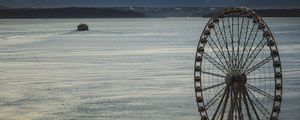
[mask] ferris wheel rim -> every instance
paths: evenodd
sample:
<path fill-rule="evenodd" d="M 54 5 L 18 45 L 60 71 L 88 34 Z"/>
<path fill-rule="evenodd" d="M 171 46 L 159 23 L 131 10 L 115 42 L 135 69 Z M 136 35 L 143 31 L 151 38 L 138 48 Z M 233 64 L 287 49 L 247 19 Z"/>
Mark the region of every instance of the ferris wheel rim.
<path fill-rule="evenodd" d="M 209 88 L 202 88 L 201 76 L 204 71 L 202 71 L 202 62 L 203 56 L 203 52 L 205 49 L 205 40 L 202 40 L 203 36 L 206 36 L 206 34 L 209 34 L 212 29 L 208 28 L 213 26 L 210 23 L 218 22 L 218 18 L 226 17 L 226 15 L 234 13 L 234 14 L 241 15 L 244 17 L 252 18 L 252 19 L 260 24 L 264 25 L 265 30 L 268 35 L 268 43 L 269 45 L 269 40 L 273 40 L 270 46 L 271 56 L 271 58 L 266 59 L 268 60 L 272 59 L 274 66 L 273 65 L 274 72 L 274 76 L 275 86 L 274 95 L 269 95 L 269 97 L 274 99 L 273 102 L 273 107 L 270 114 L 267 119 L 277 119 L 280 111 L 281 102 L 282 98 L 282 71 L 280 58 L 278 50 L 277 45 L 269 27 L 267 25 L 264 20 L 253 11 L 249 9 L 245 8 L 228 8 L 223 11 L 217 14 L 210 18 L 208 22 L 204 28 L 199 41 L 198 44 L 196 53 L 195 57 L 194 72 L 194 83 L 196 100 L 198 108 L 198 110 L 203 120 L 207 119 L 211 116 L 208 115 L 206 106 L 204 104 L 204 99 L 202 91 L 207 89 Z M 226 95 L 229 89 L 227 83 L 223 82 L 225 83 L 221 83 L 213 85 L 212 87 L 216 86 L 225 85 L 224 90 L 224 94 L 218 99 L 223 99 L 230 95 Z M 220 71 L 228 74 L 223 75 L 217 75 L 215 74 L 215 76 L 222 77 L 226 77 L 230 75 L 237 74 L 235 71 L 230 71 L 224 69 L 224 71 Z M 247 73 L 251 73 L 254 68 L 247 71 L 243 70 L 243 74 Z M 251 86 L 246 83 L 245 86 L 251 87 L 256 90 L 255 86 Z M 227 64 L 228 69 L 230 65 Z M 218 65 L 221 66 L 221 67 L 226 65 Z M 201 46 L 203 43 L 201 42 L 204 42 L 203 46 Z M 199 57 L 199 54 L 201 54 L 201 57 Z M 214 74 L 215 73 L 208 73 L 210 74 Z M 240 88 L 243 89 L 248 89 L 246 88 Z M 200 75 L 195 75 L 198 73 Z M 248 65 L 247 69 L 250 66 Z M 199 64 L 201 65 L 197 65 L 197 63 Z M 236 63 L 234 64 L 238 64 L 240 63 Z M 200 93 L 200 95 L 197 94 Z M 254 67 L 256 66 L 251 66 Z M 237 75 L 240 76 L 242 75 Z M 246 93 L 249 94 L 251 93 Z M 279 106 L 279 111 L 278 109 Z"/>

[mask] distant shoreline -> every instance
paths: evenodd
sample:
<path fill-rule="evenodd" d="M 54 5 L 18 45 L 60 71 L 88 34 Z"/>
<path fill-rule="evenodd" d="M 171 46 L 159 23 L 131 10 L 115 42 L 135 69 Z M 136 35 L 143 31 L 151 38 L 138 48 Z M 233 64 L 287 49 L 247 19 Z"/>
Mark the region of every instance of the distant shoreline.
<path fill-rule="evenodd" d="M 189 7 L 160 7 L 162 8 L 156 7 L 123 7 L 101 8 L 97 8 L 75 7 L 70 7 L 68 8 L 19 8 L 15 9 L 11 8 L 6 8 L 0 9 L 0 19 L 48 19 L 72 18 L 154 18 L 177 17 L 210 17 L 216 11 L 223 8 L 211 8 Z M 266 17 L 300 17 L 300 9 L 256 9 L 255 11 L 261 16 Z"/>
<path fill-rule="evenodd" d="M 138 12 L 132 11 L 120 10 L 112 8 L 22 8 L 20 9 L 0 9 L 0 19 L 12 19 L 41 18 L 46 18 L 44 19 L 51 18 L 140 18 L 145 17 L 144 14 Z"/>

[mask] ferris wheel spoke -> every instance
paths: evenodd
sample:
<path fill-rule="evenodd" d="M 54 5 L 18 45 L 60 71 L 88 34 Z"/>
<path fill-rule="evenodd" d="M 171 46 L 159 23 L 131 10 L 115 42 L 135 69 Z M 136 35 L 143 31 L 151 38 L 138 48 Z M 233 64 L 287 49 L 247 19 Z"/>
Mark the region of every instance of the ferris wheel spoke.
<path fill-rule="evenodd" d="M 231 53 L 232 57 L 231 55 L 232 59 L 231 57 L 232 62 L 231 60 L 233 67 L 235 63 L 234 61 L 235 55 L 235 51 L 234 53 L 235 49 L 234 51 L 234 46 L 233 42 L 234 44 L 233 35 L 234 37 L 233 32 L 233 21 L 232 24 L 231 26 L 230 23 L 229 17 L 226 17 L 229 19 L 227 19 L 230 36 L 231 44 Z M 233 20 L 233 18 L 231 19 Z"/>
<path fill-rule="evenodd" d="M 231 17 L 231 25 L 229 25 L 231 33 L 231 41 L 232 49 L 233 59 L 234 61 L 235 60 L 234 62 L 233 60 L 234 65 L 235 68 L 235 65 L 236 60 L 235 59 L 236 57 L 234 43 L 234 26 L 233 21 L 234 17 Z"/>
<path fill-rule="evenodd" d="M 231 104 L 229 113 L 227 117 L 228 120 L 233 120 L 233 115 L 235 112 L 237 100 L 236 95 L 236 90 L 234 86 L 232 88 L 231 86 L 230 99 Z"/>
<path fill-rule="evenodd" d="M 227 53 L 229 54 L 229 60 L 231 64 L 232 67 L 234 65 L 233 60 L 233 56 L 234 56 L 231 51 L 230 48 L 230 44 L 229 43 L 231 39 L 231 31 L 229 22 L 229 18 L 226 20 L 222 19 L 223 30 L 224 32 L 226 44 Z M 228 30 L 230 32 L 225 32 Z M 226 22 L 227 24 L 225 27 Z"/>
<path fill-rule="evenodd" d="M 222 96 L 224 96 L 227 90 L 226 88 L 228 87 L 226 86 L 218 92 L 214 97 L 205 104 L 205 108 L 208 109 L 214 104 L 222 97 L 223 98 Z M 224 90 L 224 94 L 223 92 Z"/>
<path fill-rule="evenodd" d="M 253 52 L 255 50 L 252 50 L 254 43 L 255 40 L 258 32 L 259 31 L 258 28 L 255 34 L 255 37 L 253 39 L 251 43 L 250 48 L 247 53 L 247 55 L 243 64 L 240 69 L 241 70 L 244 68 L 250 57 L 251 53 L 254 53 Z M 250 35 L 251 35 L 251 34 L 250 33 Z M 250 36 L 249 37 L 250 39 Z M 252 51 L 252 52 L 251 52 L 251 51 Z"/>
<path fill-rule="evenodd" d="M 222 72 L 225 74 L 228 73 L 225 71 L 227 71 L 226 67 L 225 67 L 213 58 L 205 52 L 203 52 L 203 56 L 207 61 L 208 59 L 208 63 L 209 62 L 217 68 Z"/>
<path fill-rule="evenodd" d="M 225 45 L 228 56 L 229 61 L 232 61 L 232 57 L 229 51 L 228 43 L 226 33 L 224 22 L 223 18 L 220 20 L 222 20 L 223 32 L 221 32 L 222 36 L 223 36 L 223 40 Z M 218 27 L 220 31 L 222 31 L 219 24 L 218 22 Z M 229 65 L 232 67 L 233 66 L 232 63 L 229 62 Z M 224 31 L 224 35 L 223 33 Z"/>
<path fill-rule="evenodd" d="M 265 116 L 267 120 L 269 115 L 270 116 L 271 115 L 265 107 L 258 99 L 249 89 L 248 91 L 252 97 L 253 99 L 254 97 L 253 101 L 254 99 L 254 104 L 258 109 L 264 116 L 264 118 Z"/>
<path fill-rule="evenodd" d="M 225 76 L 220 74 L 210 72 L 206 71 L 203 71 L 202 69 L 201 73 L 214 76 L 218 77 L 225 78 Z"/>
<path fill-rule="evenodd" d="M 220 26 L 218 22 L 219 33 L 220 33 L 222 37 L 221 37 L 223 40 L 224 44 L 225 45 L 221 46 L 222 42 L 221 44 L 220 39 L 218 39 L 218 42 L 221 47 L 221 49 L 224 55 L 225 55 L 225 51 L 223 50 L 223 46 L 225 46 L 225 47 L 227 50 L 226 50 L 229 57 L 230 57 L 230 55 L 228 51 L 228 45 L 226 38 L 224 38 L 224 36 L 220 27 Z M 228 64 L 231 66 L 230 62 L 229 64 L 228 62 L 227 60 L 227 64 Z M 223 59 L 228 60 L 226 58 Z M 216 30 L 215 32 L 217 33 Z M 214 28 L 214 30 L 215 30 L 215 29 Z"/>
<path fill-rule="evenodd" d="M 243 62 L 244 60 L 245 49 L 246 50 L 249 40 L 248 38 L 247 40 L 248 35 L 247 37 L 248 33 L 250 19 L 248 19 L 246 33 L 244 40 L 243 48 L 244 46 L 243 51 L 241 56 L 241 60 L 239 62 L 240 66 Z M 250 34 L 250 36 L 253 31 L 253 29 L 255 25 L 254 23 L 251 29 Z"/>
<path fill-rule="evenodd" d="M 267 63 L 272 60 L 272 56 L 270 56 L 266 58 L 254 65 L 250 68 L 248 68 L 245 72 L 246 76 L 247 75 L 259 68 Z"/>
<path fill-rule="evenodd" d="M 216 42 L 214 40 L 211 36 L 209 36 L 213 43 L 214 43 L 215 46 L 218 50 L 221 55 L 224 58 L 224 60 L 226 63 L 224 66 L 226 65 L 227 68 L 230 68 L 231 66 L 228 63 L 227 59 L 226 58 L 224 51 L 222 50 L 222 47 L 220 43 L 219 40 L 217 40 L 219 43 L 220 48 L 217 46 Z M 220 62 L 223 63 L 220 58 Z M 217 57 L 219 54 L 216 54 Z M 218 39 L 218 38 L 217 38 Z M 211 46 L 211 45 L 210 46 Z M 221 48 L 221 49 L 220 48 Z"/>
<path fill-rule="evenodd" d="M 220 48 L 218 48 L 220 52 L 221 54 L 222 52 L 222 56 L 223 56 L 226 63 L 229 69 L 230 68 L 232 67 L 229 63 L 229 61 L 227 61 L 225 53 L 223 49 L 223 46 L 225 46 L 221 44 L 220 39 L 218 36 L 218 35 L 215 29 L 213 29 L 216 34 L 217 41 L 219 45 Z M 220 31 L 219 31 L 222 36 L 224 42 L 224 38 L 221 30 L 219 26 L 218 24 L 218 26 Z M 213 41 L 216 46 L 217 47 L 216 43 L 217 42 Z M 211 35 L 210 38 L 212 39 Z M 226 44 L 225 45 L 226 47 Z"/>
<path fill-rule="evenodd" d="M 228 94 L 228 88 L 230 87 L 226 86 L 226 88 L 222 97 L 218 105 L 217 109 L 216 109 L 214 114 L 212 118 L 212 120 L 214 120 L 216 116 L 217 115 L 220 108 L 226 95 Z"/>
<path fill-rule="evenodd" d="M 254 31 L 254 26 L 255 28 L 256 24 L 253 24 L 250 31 L 249 35 L 246 35 L 245 38 L 246 44 L 244 44 L 244 50 L 242 51 L 246 52 L 247 56 L 246 55 L 245 61 L 246 61 L 252 49 L 255 39 L 254 38 L 252 42 L 251 43 L 250 39 Z M 250 48 L 247 53 L 246 51 L 245 51 L 249 43 L 250 41 Z M 257 29 L 255 33 L 255 35 L 256 37 L 259 30 Z M 244 56 L 245 53 L 244 53 L 241 55 Z M 243 57 L 242 61 L 244 58 L 245 57 Z M 248 22 L 249 24 L 249 21 Z"/>
<path fill-rule="evenodd" d="M 239 106 L 238 99 L 239 101 L 238 94 L 238 86 L 233 86 L 233 88 L 234 88 L 232 92 L 233 94 L 233 109 L 231 115 L 232 120 L 233 118 L 233 113 L 236 115 L 234 115 L 236 120 L 237 120 L 237 115 L 235 114 L 238 114 L 238 117 L 241 118 L 240 114 L 241 112 L 239 108 Z"/>
<path fill-rule="evenodd" d="M 225 82 L 221 82 L 223 83 L 219 83 L 208 87 L 202 89 L 202 91 L 204 91 L 218 87 L 225 84 Z"/>
<path fill-rule="evenodd" d="M 230 91 L 228 91 L 226 95 L 226 96 L 222 109 L 220 116 L 222 118 L 219 120 L 223 120 L 224 114 L 226 110 L 227 102 L 229 98 L 229 95 Z"/>
<path fill-rule="evenodd" d="M 245 17 L 243 17 L 242 20 L 241 26 L 239 34 L 238 43 L 238 59 L 237 63 L 238 61 L 237 65 L 238 69 L 240 66 L 240 62 L 242 58 L 242 57 L 241 53 L 242 55 L 241 51 L 242 53 L 242 48 L 240 48 L 242 40 L 241 42 L 242 38 L 242 36 L 244 32 L 243 30 L 245 29 L 243 29 L 244 25 L 244 21 Z M 248 29 L 248 24 L 247 26 L 247 31 Z M 244 45 L 243 47 L 245 47 Z M 245 44 L 245 41 L 244 42 Z"/>
<path fill-rule="evenodd" d="M 245 61 L 248 60 L 248 59 L 250 56 L 253 51 L 252 50 L 253 46 L 254 46 L 254 42 L 256 38 L 258 32 L 258 28 L 255 33 L 255 35 L 253 39 L 252 38 L 252 43 L 250 40 L 247 42 L 251 42 L 250 47 L 250 48 L 247 53 L 247 55 L 245 59 Z M 249 39 L 250 39 L 252 32 L 249 37 Z M 247 46 L 248 46 L 248 45 L 247 44 Z M 252 51 L 252 52 L 251 52 L 251 51 Z"/>
<path fill-rule="evenodd" d="M 251 107 L 252 107 L 252 109 L 254 112 L 257 119 L 260 120 L 259 116 L 257 112 L 253 102 L 248 93 L 247 89 L 244 87 L 244 91 L 243 91 L 248 99 Z"/>
<path fill-rule="evenodd" d="M 249 80 L 257 80 L 267 79 L 271 80 L 275 78 L 273 77 L 256 77 L 252 78 L 246 78 Z"/>
<path fill-rule="evenodd" d="M 247 67 L 249 66 L 261 51 L 263 49 L 267 42 L 266 41 L 263 43 L 262 43 L 265 39 L 265 37 L 263 37 L 253 50 L 249 56 L 246 60 L 245 63 L 248 63 L 249 60 L 251 63 L 249 63 Z M 255 54 L 255 51 L 259 51 L 257 52 Z"/>
<path fill-rule="evenodd" d="M 240 52 L 240 43 L 243 30 L 242 28 L 243 28 L 244 17 L 242 18 L 241 29 L 239 26 L 239 16 L 238 19 L 238 40 L 237 53 L 237 68 L 239 68 L 240 54 L 239 56 Z"/>
<path fill-rule="evenodd" d="M 262 45 L 261 49 L 260 47 L 257 53 L 256 53 L 254 57 L 250 60 L 250 62 L 245 69 L 249 69 L 247 68 L 252 64 L 254 60 L 258 55 L 266 44 L 268 42 L 266 42 Z M 255 50 L 253 52 L 257 50 L 255 48 Z M 250 56 L 250 58 L 251 58 L 251 57 Z"/>
<path fill-rule="evenodd" d="M 247 25 L 246 30 L 245 37 L 243 41 L 244 41 L 243 45 L 243 49 L 241 55 L 241 59 L 239 61 L 239 65 L 242 63 L 244 55 L 245 49 L 246 51 L 246 45 L 248 44 L 247 37 L 248 33 L 249 29 L 248 31 L 249 27 L 249 20 L 250 22 L 249 18 L 247 21 Z"/>
<path fill-rule="evenodd" d="M 250 119 L 248 120 L 252 120 L 252 115 L 250 111 L 250 110 L 246 96 L 244 92 L 242 91 L 244 90 L 241 90 L 243 101 L 246 108 L 248 118 Z"/>
<path fill-rule="evenodd" d="M 225 23 L 223 18 L 220 20 L 222 20 L 222 24 L 223 28 L 225 41 L 227 42 L 227 35 L 225 34 L 227 34 L 225 26 L 224 22 Z M 219 26 L 219 28 L 220 28 L 220 27 Z"/>
<path fill-rule="evenodd" d="M 238 102 L 237 106 L 238 104 L 237 110 L 238 108 L 238 114 L 239 120 L 243 120 L 243 115 L 242 108 L 242 104 L 241 100 L 242 102 L 241 98 L 242 96 L 241 95 L 241 91 L 239 91 L 238 94 L 239 98 L 238 96 Z"/>
<path fill-rule="evenodd" d="M 235 21 L 237 24 L 235 28 L 236 29 L 237 29 L 235 33 L 234 31 L 234 36 L 232 37 L 236 39 L 235 43 L 237 42 L 237 46 L 236 44 L 233 43 L 236 48 L 235 53 L 236 57 L 235 55 L 235 61 L 236 59 L 235 64 L 235 69 L 234 67 L 235 70 L 239 68 L 237 67 L 238 63 L 238 59 L 239 55 L 238 57 L 239 52 L 238 54 L 239 50 L 239 31 L 240 33 L 239 29 L 240 25 L 239 27 L 239 17 L 236 17 L 237 18 L 237 22 Z M 231 17 L 234 18 L 235 18 L 235 17 Z M 233 24 L 233 21 L 232 22 Z M 233 27 L 234 29 L 234 26 Z M 236 35 L 236 38 L 235 37 Z"/>
<path fill-rule="evenodd" d="M 225 37 L 222 30 L 221 29 L 219 22 L 216 23 L 220 32 L 219 32 L 221 36 L 222 39 L 225 40 Z"/>
<path fill-rule="evenodd" d="M 270 99 L 273 99 L 274 97 L 274 96 L 256 87 L 247 83 L 246 82 L 246 87 L 264 96 Z"/>
<path fill-rule="evenodd" d="M 214 48 L 213 48 L 209 42 L 208 43 L 209 45 L 212 49 L 214 53 L 223 67 L 228 73 L 229 71 L 227 67 L 229 66 L 224 65 L 219 55 L 218 53 L 217 55 L 217 53 Z M 211 58 L 213 59 L 212 56 Z"/>

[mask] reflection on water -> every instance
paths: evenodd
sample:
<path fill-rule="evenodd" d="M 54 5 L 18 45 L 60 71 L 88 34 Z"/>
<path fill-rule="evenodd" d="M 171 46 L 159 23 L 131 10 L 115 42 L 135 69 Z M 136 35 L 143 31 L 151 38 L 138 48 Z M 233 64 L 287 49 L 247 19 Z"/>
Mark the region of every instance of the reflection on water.
<path fill-rule="evenodd" d="M 90 19 L 82 20 L 78 19 L 40 20 L 0 20 L 0 111 L 0 119 L 16 120 L 21 119 L 43 119 L 47 120 L 58 119 L 75 119 L 128 120 L 180 120 L 184 119 L 193 120 L 200 120 L 194 96 L 193 79 L 193 65 L 195 48 L 201 31 L 208 19 L 200 18 L 163 18 L 149 19 Z M 300 116 L 296 113 L 300 110 L 299 94 L 299 75 L 300 37 L 300 18 L 267 18 L 268 24 L 277 40 L 283 61 L 284 81 L 284 103 L 281 118 L 290 119 L 295 119 Z M 76 25 L 83 21 L 88 22 L 91 31 L 75 32 Z"/>

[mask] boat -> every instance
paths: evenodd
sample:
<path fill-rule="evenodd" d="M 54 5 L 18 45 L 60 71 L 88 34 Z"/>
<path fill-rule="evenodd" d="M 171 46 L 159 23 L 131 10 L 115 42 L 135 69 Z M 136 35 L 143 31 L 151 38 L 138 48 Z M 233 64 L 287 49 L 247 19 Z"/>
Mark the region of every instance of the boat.
<path fill-rule="evenodd" d="M 77 31 L 84 31 L 89 30 L 89 28 L 87 24 L 83 23 L 79 24 L 77 27 Z"/>

